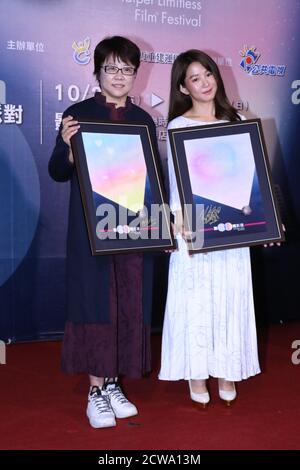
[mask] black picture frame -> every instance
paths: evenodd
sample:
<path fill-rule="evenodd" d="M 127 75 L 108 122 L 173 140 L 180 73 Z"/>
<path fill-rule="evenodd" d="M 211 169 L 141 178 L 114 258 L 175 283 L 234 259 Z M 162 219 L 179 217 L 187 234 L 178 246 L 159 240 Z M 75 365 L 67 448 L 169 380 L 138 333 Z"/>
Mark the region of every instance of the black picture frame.
<path fill-rule="evenodd" d="M 283 229 L 274 193 L 269 161 L 260 118 L 247 120 L 169 129 L 168 133 L 181 205 L 184 215 L 185 229 L 192 234 L 188 241 L 188 248 L 190 253 L 204 252 L 284 241 Z"/>
<path fill-rule="evenodd" d="M 170 215 L 165 196 L 156 147 L 148 125 L 144 123 L 93 121 L 79 121 L 80 128 L 77 133 L 72 137 L 71 142 L 79 183 L 92 255 L 101 255 L 150 251 L 170 250 L 176 246 L 170 224 Z"/>

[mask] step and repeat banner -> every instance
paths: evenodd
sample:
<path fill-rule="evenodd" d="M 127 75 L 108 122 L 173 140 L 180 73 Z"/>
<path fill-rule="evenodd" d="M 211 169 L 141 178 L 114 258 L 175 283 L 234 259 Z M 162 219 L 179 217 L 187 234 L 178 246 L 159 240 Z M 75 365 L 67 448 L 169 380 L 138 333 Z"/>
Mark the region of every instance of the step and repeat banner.
<path fill-rule="evenodd" d="M 202 49 L 213 57 L 219 66 L 231 101 L 238 110 L 248 118 L 258 117 L 262 119 L 278 199 L 287 229 L 287 241 L 282 248 L 254 249 L 253 268 L 256 301 L 260 312 L 273 322 L 299 318 L 300 290 L 298 286 L 300 201 L 299 194 L 300 159 L 298 153 L 300 86 L 299 46 L 300 38 L 298 24 L 300 4 L 297 0 L 182 0 L 1 0 L 0 64 L 0 339 L 13 341 L 53 337 L 63 330 L 65 310 L 65 250 L 69 188 L 67 183 L 54 183 L 48 175 L 47 167 L 63 111 L 71 104 L 92 96 L 99 89 L 93 74 L 93 49 L 104 36 L 117 35 L 127 36 L 138 44 L 142 52 L 142 62 L 131 99 L 150 113 L 155 121 L 161 157 L 166 162 L 166 134 L 170 73 L 173 61 L 179 53 L 190 48 Z M 167 269 L 165 255 L 157 257 L 158 272 Z M 160 308 L 155 321 L 159 322 L 163 314 L 163 300 Z"/>

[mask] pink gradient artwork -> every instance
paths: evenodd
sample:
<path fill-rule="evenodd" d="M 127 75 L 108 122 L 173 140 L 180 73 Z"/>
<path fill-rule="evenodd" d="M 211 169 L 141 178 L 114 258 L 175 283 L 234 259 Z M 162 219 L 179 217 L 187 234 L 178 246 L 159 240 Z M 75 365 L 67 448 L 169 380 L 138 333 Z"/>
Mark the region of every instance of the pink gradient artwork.
<path fill-rule="evenodd" d="M 146 171 L 141 140 L 139 135 L 128 135 L 96 133 L 82 133 L 87 162 L 93 191 L 116 203 L 125 207 L 134 212 L 137 212 L 144 207 L 144 201 L 146 178 Z"/>
<path fill-rule="evenodd" d="M 234 135 L 211 138 L 187 140 L 184 143 L 192 190 L 192 193 L 211 200 L 239 209 L 249 205 L 255 168 L 254 158 L 249 133 L 238 135 Z"/>

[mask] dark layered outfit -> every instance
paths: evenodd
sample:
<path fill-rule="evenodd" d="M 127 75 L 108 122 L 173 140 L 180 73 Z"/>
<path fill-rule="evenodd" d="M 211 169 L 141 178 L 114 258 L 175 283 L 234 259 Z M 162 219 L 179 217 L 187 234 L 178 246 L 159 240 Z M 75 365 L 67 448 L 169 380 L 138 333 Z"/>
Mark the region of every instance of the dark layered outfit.
<path fill-rule="evenodd" d="M 69 147 L 63 140 L 59 131 L 56 144 L 49 163 L 49 173 L 54 180 L 61 182 L 70 181 L 71 185 L 67 242 L 67 317 L 62 354 L 62 368 L 67 373 L 86 373 L 100 377 L 114 377 L 122 374 L 132 377 L 138 377 L 150 371 L 150 344 L 151 300 L 153 265 L 151 254 L 122 254 L 106 256 L 92 256 L 88 237 L 76 168 L 68 159 Z M 103 95 L 96 93 L 94 97 L 69 107 L 63 114 L 63 118 L 69 115 L 76 120 L 123 121 L 149 124 L 155 142 L 155 126 L 150 115 L 127 99 L 125 107 L 117 108 L 111 103 L 107 103 Z"/>

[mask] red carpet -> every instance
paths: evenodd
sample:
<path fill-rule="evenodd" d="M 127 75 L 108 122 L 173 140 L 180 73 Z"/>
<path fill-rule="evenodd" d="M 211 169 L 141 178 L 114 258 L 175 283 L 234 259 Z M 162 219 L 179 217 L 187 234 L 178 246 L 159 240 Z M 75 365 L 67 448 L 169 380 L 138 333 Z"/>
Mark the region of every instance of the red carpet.
<path fill-rule="evenodd" d="M 216 380 L 211 380 L 212 401 L 207 410 L 198 409 L 193 406 L 188 394 L 188 385 L 184 382 L 162 382 L 157 380 L 161 336 L 153 336 L 153 372 L 150 377 L 140 380 L 125 380 L 123 384 L 128 396 L 139 407 L 139 416 L 126 420 L 118 420 L 116 428 L 94 430 L 89 425 L 85 415 L 87 388 L 86 376 L 65 376 L 60 371 L 60 342 L 47 342 L 11 345 L 7 347 L 7 365 L 0 365 L 1 393 L 0 449 L 121 449 L 186 449 L 300 449 L 300 365 L 293 365 L 291 360 L 293 340 L 300 339 L 300 323 L 292 323 L 281 326 L 272 326 L 263 331 L 259 331 L 260 360 L 263 373 L 237 385 L 238 399 L 231 408 L 226 408 L 217 397 Z"/>

